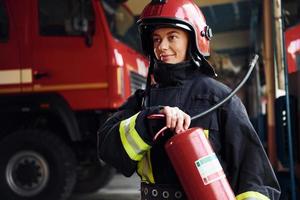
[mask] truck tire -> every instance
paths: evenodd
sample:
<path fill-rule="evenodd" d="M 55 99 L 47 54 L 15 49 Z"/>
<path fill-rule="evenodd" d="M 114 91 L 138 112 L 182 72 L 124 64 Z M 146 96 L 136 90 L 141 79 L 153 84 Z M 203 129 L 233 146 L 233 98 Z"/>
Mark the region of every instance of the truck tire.
<path fill-rule="evenodd" d="M 74 155 L 70 148 L 57 136 L 49 131 L 33 130 L 16 131 L 0 141 L 0 189 L 1 199 L 12 200 L 64 200 L 69 197 L 76 182 L 76 160 Z"/>
<path fill-rule="evenodd" d="M 79 171 L 77 182 L 75 188 L 75 192 L 78 193 L 91 193 L 95 192 L 106 185 L 111 179 L 115 172 L 115 170 L 107 164 L 98 162 L 100 163 L 96 165 L 94 165 L 86 166 Z"/>

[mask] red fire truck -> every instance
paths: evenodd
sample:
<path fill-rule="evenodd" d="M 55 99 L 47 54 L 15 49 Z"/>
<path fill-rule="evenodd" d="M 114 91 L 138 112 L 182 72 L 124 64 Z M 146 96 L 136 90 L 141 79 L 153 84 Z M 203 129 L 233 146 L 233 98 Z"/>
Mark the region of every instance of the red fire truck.
<path fill-rule="evenodd" d="M 80 192 L 93 192 L 105 184 L 111 175 L 111 168 L 104 163 L 100 164 L 97 158 L 96 150 L 97 130 L 110 113 L 120 106 L 130 94 L 137 89 L 145 86 L 145 78 L 148 62 L 143 55 L 139 54 L 139 44 L 134 17 L 123 0 L 0 0 L 0 199 L 50 200 L 67 199 L 73 190 Z"/>
<path fill-rule="evenodd" d="M 287 61 L 288 66 L 288 70 L 289 74 L 298 73 L 300 69 L 300 24 L 299 24 L 288 29 L 285 34 L 286 40 Z"/>
<path fill-rule="evenodd" d="M 300 86 L 299 88 L 300 82 L 300 24 L 289 28 L 285 33 L 286 47 L 286 51 L 288 71 L 289 95 L 290 93 L 291 99 L 290 108 L 292 116 L 291 117 L 291 125 L 293 134 L 292 136 L 294 141 L 293 142 L 294 147 L 293 148 L 295 152 L 294 154 L 297 168 L 299 181 L 300 181 L 300 127 L 299 123 L 300 115 Z"/>
<path fill-rule="evenodd" d="M 289 88 L 290 96 L 293 98 L 290 104 L 291 108 L 292 117 L 291 115 L 292 126 L 293 140 L 295 140 L 294 146 L 296 163 L 296 172 L 298 180 L 300 180 L 300 124 L 299 126 L 300 118 L 300 24 L 292 27 L 287 30 L 285 34 L 286 44 L 286 50 L 288 70 Z"/>
<path fill-rule="evenodd" d="M 298 124 L 300 120 L 300 24 L 297 25 L 292 27 L 287 30 L 285 34 L 286 44 L 287 66 L 288 64 L 289 91 L 291 96 L 295 98 L 295 107 L 294 105 L 295 114 L 294 119 L 292 119 L 295 123 L 294 127 L 296 135 L 300 138 L 300 127 Z M 300 152 L 299 150 L 299 155 L 298 155 L 300 159 Z M 300 140 L 299 139 L 298 144 L 300 144 Z M 300 178 L 300 173 L 299 176 Z"/>
<path fill-rule="evenodd" d="M 288 72 L 287 79 L 288 77 L 289 105 L 290 114 L 288 117 L 286 108 L 287 96 L 281 96 L 275 100 L 276 112 L 275 111 L 276 124 L 276 134 L 277 152 L 278 158 L 284 170 L 281 169 L 278 176 L 282 191 L 281 199 L 295 199 L 295 197 L 300 195 L 299 187 L 300 179 L 300 127 L 299 123 L 300 115 L 300 91 L 299 87 L 300 83 L 300 26 L 299 24 L 286 29 L 285 34 L 286 56 Z M 288 129 L 288 123 L 290 127 L 290 133 Z M 288 140 L 290 136 L 291 140 Z"/>

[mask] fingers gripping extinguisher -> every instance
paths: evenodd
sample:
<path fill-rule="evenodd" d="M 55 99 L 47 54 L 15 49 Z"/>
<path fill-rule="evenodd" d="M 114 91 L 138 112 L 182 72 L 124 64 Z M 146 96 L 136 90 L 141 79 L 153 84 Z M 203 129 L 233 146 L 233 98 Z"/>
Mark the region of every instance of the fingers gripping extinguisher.
<path fill-rule="evenodd" d="M 168 156 L 174 168 L 184 190 L 189 200 L 197 200 L 201 199 L 210 200 L 234 200 L 235 196 L 227 180 L 221 165 L 208 140 L 205 135 L 203 129 L 199 128 L 191 128 L 181 133 L 175 135 L 168 140 L 164 146 Z M 248 79 L 258 59 L 258 55 L 255 55 L 250 64 L 250 69 L 238 86 L 222 101 L 209 109 L 191 118 L 193 120 L 201 117 L 211 112 L 223 104 L 233 96 Z M 158 139 L 168 127 L 164 127 L 154 136 L 154 141 Z M 155 114 L 148 117 L 150 119 L 164 118 L 164 115 L 160 114 Z"/>

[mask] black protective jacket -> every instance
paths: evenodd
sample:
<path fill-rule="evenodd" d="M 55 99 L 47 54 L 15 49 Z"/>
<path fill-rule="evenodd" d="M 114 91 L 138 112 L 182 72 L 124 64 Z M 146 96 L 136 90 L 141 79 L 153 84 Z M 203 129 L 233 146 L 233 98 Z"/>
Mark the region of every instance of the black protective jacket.
<path fill-rule="evenodd" d="M 166 73 L 159 71 L 153 71 L 160 83 L 151 87 L 148 93 L 140 89 L 111 117 L 107 121 L 98 133 L 98 150 L 100 158 L 116 168 L 125 175 L 129 176 L 136 172 L 141 176 L 142 181 L 149 183 L 170 184 L 179 184 L 177 177 L 171 164 L 164 150 L 163 145 L 168 138 L 164 138 L 153 144 L 153 127 L 146 118 L 147 115 L 158 112 L 161 106 L 176 106 L 191 116 L 198 114 L 219 102 L 227 96 L 231 90 L 221 83 L 197 70 L 189 62 L 181 64 L 179 67 L 166 66 Z M 279 199 L 280 191 L 279 186 L 269 161 L 256 133 L 248 118 L 247 113 L 240 99 L 236 95 L 226 103 L 215 111 L 203 117 L 192 122 L 191 127 L 201 127 L 208 131 L 208 138 L 225 172 L 227 178 L 233 190 L 236 195 L 252 192 L 261 194 L 271 199 Z M 120 136 L 122 120 L 129 118 L 138 113 L 135 119 L 135 129 L 139 136 L 149 147 L 143 150 L 140 157 L 136 158 L 130 157 L 123 140 Z M 141 105 L 144 99 L 146 106 Z M 157 75 L 162 73 L 164 76 Z"/>

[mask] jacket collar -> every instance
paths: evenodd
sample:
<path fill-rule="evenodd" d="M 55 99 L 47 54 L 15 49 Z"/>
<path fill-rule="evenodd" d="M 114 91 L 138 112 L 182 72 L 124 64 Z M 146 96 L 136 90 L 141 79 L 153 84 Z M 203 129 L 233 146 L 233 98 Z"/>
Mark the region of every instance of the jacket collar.
<path fill-rule="evenodd" d="M 153 74 L 155 82 L 157 83 L 159 87 L 176 86 L 182 85 L 184 81 L 190 79 L 199 73 L 199 70 L 197 70 L 198 67 L 190 60 L 175 64 L 164 63 L 157 60 L 155 60 L 154 65 Z"/>

